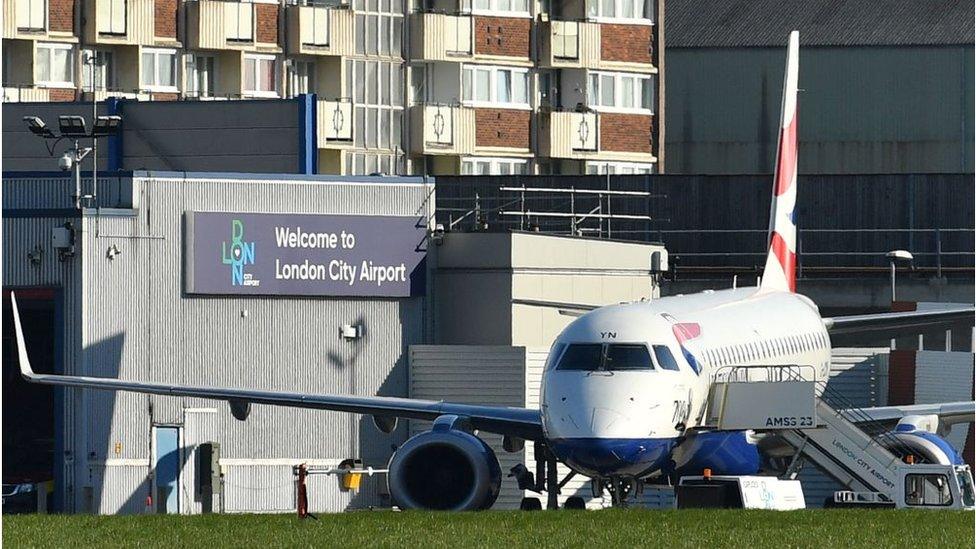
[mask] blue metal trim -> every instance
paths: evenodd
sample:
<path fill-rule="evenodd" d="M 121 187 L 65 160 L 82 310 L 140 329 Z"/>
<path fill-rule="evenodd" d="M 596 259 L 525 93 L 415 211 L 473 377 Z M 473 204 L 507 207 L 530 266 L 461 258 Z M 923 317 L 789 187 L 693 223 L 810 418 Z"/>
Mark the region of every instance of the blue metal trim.
<path fill-rule="evenodd" d="M 298 173 L 310 175 L 317 173 L 317 142 L 316 119 L 316 94 L 301 94 L 296 98 L 299 108 L 299 160 Z"/>
<path fill-rule="evenodd" d="M 572 438 L 554 439 L 549 441 L 550 447 L 556 456 L 572 468 L 585 474 L 604 475 L 618 474 L 629 475 L 642 475 L 662 468 L 670 462 L 672 449 L 679 443 L 677 438 L 638 438 L 634 439 L 612 438 L 597 438 Z"/>
<path fill-rule="evenodd" d="M 123 117 L 121 130 L 117 134 L 107 137 L 107 151 L 106 162 L 108 171 L 117 171 L 122 169 L 124 157 L 123 152 L 123 143 L 124 117 Z M 106 111 L 108 115 L 122 115 L 124 103 L 124 99 L 116 97 L 109 97 L 105 102 Z"/>
<path fill-rule="evenodd" d="M 2 216 L 6 218 L 79 218 L 81 215 L 80 211 L 70 208 L 40 208 L 36 209 L 18 208 L 13 209 L 2 209 Z"/>
<path fill-rule="evenodd" d="M 435 179 L 431 177 L 413 176 L 367 176 L 316 174 L 291 174 L 273 173 L 267 174 L 240 172 L 193 172 L 171 171 L 141 170 L 120 170 L 113 172 L 100 172 L 99 177 L 115 177 L 174 178 L 197 179 L 212 178 L 254 180 L 285 181 L 295 181 L 353 183 L 418 184 L 425 183 L 434 184 Z M 65 172 L 57 171 L 5 171 L 1 173 L 3 179 L 9 179 L 35 177 L 69 177 Z"/>

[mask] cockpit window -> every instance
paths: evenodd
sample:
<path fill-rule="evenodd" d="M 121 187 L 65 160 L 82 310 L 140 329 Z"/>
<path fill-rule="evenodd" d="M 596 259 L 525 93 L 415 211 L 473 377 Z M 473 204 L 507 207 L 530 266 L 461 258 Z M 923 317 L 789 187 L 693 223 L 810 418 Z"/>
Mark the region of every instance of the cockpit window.
<path fill-rule="evenodd" d="M 654 370 L 653 364 L 646 346 L 641 344 L 570 344 L 564 353 L 557 366 L 556 370 L 597 371 Z"/>
<path fill-rule="evenodd" d="M 656 360 L 658 364 L 662 369 L 669 370 L 678 371 L 679 369 L 678 365 L 674 357 L 668 347 L 661 345 L 654 345 L 653 348 Z"/>
<path fill-rule="evenodd" d="M 646 346 L 638 344 L 608 344 L 605 360 L 605 369 L 613 371 L 628 370 L 652 370 L 653 366 Z"/>
<path fill-rule="evenodd" d="M 570 344 L 564 353 L 557 367 L 558 370 L 578 370 L 587 371 L 600 369 L 602 361 L 602 344 Z"/>

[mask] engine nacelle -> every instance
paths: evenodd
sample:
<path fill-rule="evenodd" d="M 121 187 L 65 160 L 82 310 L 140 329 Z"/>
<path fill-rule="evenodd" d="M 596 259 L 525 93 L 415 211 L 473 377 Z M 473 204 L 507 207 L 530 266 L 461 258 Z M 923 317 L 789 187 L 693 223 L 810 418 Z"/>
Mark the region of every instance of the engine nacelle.
<path fill-rule="evenodd" d="M 484 441 L 468 432 L 435 424 L 434 430 L 419 434 L 411 438 L 395 452 L 390 461 L 388 479 L 390 493 L 395 504 L 404 509 L 419 509 L 459 511 L 488 509 L 493 505 L 499 493 L 501 482 L 501 470 L 494 452 Z"/>
<path fill-rule="evenodd" d="M 889 432 L 875 439 L 894 454 L 901 458 L 905 458 L 907 454 L 913 455 L 916 463 L 927 463 L 947 465 L 960 465 L 964 463 L 961 455 L 950 443 L 935 433 L 905 425 L 900 424 L 895 431 Z"/>

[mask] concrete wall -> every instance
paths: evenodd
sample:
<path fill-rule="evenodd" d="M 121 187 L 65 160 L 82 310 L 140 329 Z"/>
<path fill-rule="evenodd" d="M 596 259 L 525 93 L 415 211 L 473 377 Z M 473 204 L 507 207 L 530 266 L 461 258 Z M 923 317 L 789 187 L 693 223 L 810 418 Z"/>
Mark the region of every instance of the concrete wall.
<path fill-rule="evenodd" d="M 932 47 L 801 47 L 799 86 L 799 174 L 880 173 L 972 173 L 974 169 L 974 69 L 972 46 Z M 702 174 L 744 174 L 773 172 L 785 58 L 785 48 L 699 49 L 669 48 L 667 77 L 667 173 Z"/>
<path fill-rule="evenodd" d="M 13 179 L 4 178 L 4 287 L 51 286 L 62 288 L 65 298 L 64 371 L 75 374 L 212 386 L 224 386 L 320 393 L 376 394 L 402 396 L 407 394 L 407 346 L 426 342 L 424 298 L 279 298 L 189 297 L 182 294 L 183 213 L 190 210 L 426 216 L 433 206 L 430 187 L 416 180 L 345 180 L 183 176 L 179 174 L 137 174 L 126 182 L 132 207 L 122 210 L 86 210 L 77 222 L 77 255 L 59 262 L 50 245 L 50 227 L 62 220 L 28 216 L 55 184 L 40 185 L 32 178 Z M 294 509 L 294 485 L 290 465 L 302 463 L 333 465 L 343 458 L 360 457 L 367 465 L 385 466 L 392 446 L 405 440 L 405 427 L 387 436 L 375 429 L 367 416 L 256 406 L 245 423 L 233 419 L 226 404 L 207 400 L 74 390 L 66 391 L 64 447 L 71 457 L 63 490 L 69 512 L 142 512 L 151 486 L 152 424 L 181 425 L 184 467 L 180 485 L 181 512 L 200 512 L 194 469 L 198 444 L 211 440 L 221 443 L 228 511 L 282 511 Z M 311 507 L 325 511 L 384 504 L 384 478 L 366 479 L 361 493 L 340 492 L 334 478 L 316 480 L 311 489 Z M 340 323 L 363 324 L 366 336 L 349 342 L 337 337 Z M 37 268 L 23 259 L 35 244 L 44 248 L 43 263 Z M 121 253 L 110 260 L 105 253 L 112 245 Z M 67 196 L 66 188 L 52 197 Z"/>
<path fill-rule="evenodd" d="M 436 264 L 434 277 L 435 342 L 445 344 L 515 345 L 548 347 L 556 336 L 574 317 L 559 314 L 558 308 L 512 303 L 514 299 L 597 305 L 653 298 L 659 294 L 650 272 L 651 253 L 661 252 L 662 269 L 667 267 L 667 253 L 660 245 L 553 236 L 534 233 L 447 233 L 441 245 L 435 247 Z"/>

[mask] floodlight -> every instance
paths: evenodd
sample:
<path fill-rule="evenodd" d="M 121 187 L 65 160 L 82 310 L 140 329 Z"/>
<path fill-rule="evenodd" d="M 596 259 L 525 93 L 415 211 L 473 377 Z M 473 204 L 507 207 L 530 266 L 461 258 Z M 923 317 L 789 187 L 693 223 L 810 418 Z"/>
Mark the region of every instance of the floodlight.
<path fill-rule="evenodd" d="M 891 260 L 911 261 L 914 259 L 913 254 L 905 250 L 894 250 L 887 253 L 885 256 Z"/>
<path fill-rule="evenodd" d="M 27 125 L 29 130 L 34 134 L 44 138 L 51 138 L 55 137 L 51 130 L 40 117 L 34 116 L 24 116 L 23 120 Z"/>
<path fill-rule="evenodd" d="M 85 121 L 83 117 L 75 115 L 63 115 L 59 117 L 60 132 L 63 136 L 78 137 L 88 136 Z"/>
<path fill-rule="evenodd" d="M 120 128 L 121 121 L 121 117 L 117 115 L 111 115 L 107 116 L 100 116 L 96 117 L 92 130 L 92 136 L 104 136 L 117 134 Z"/>

